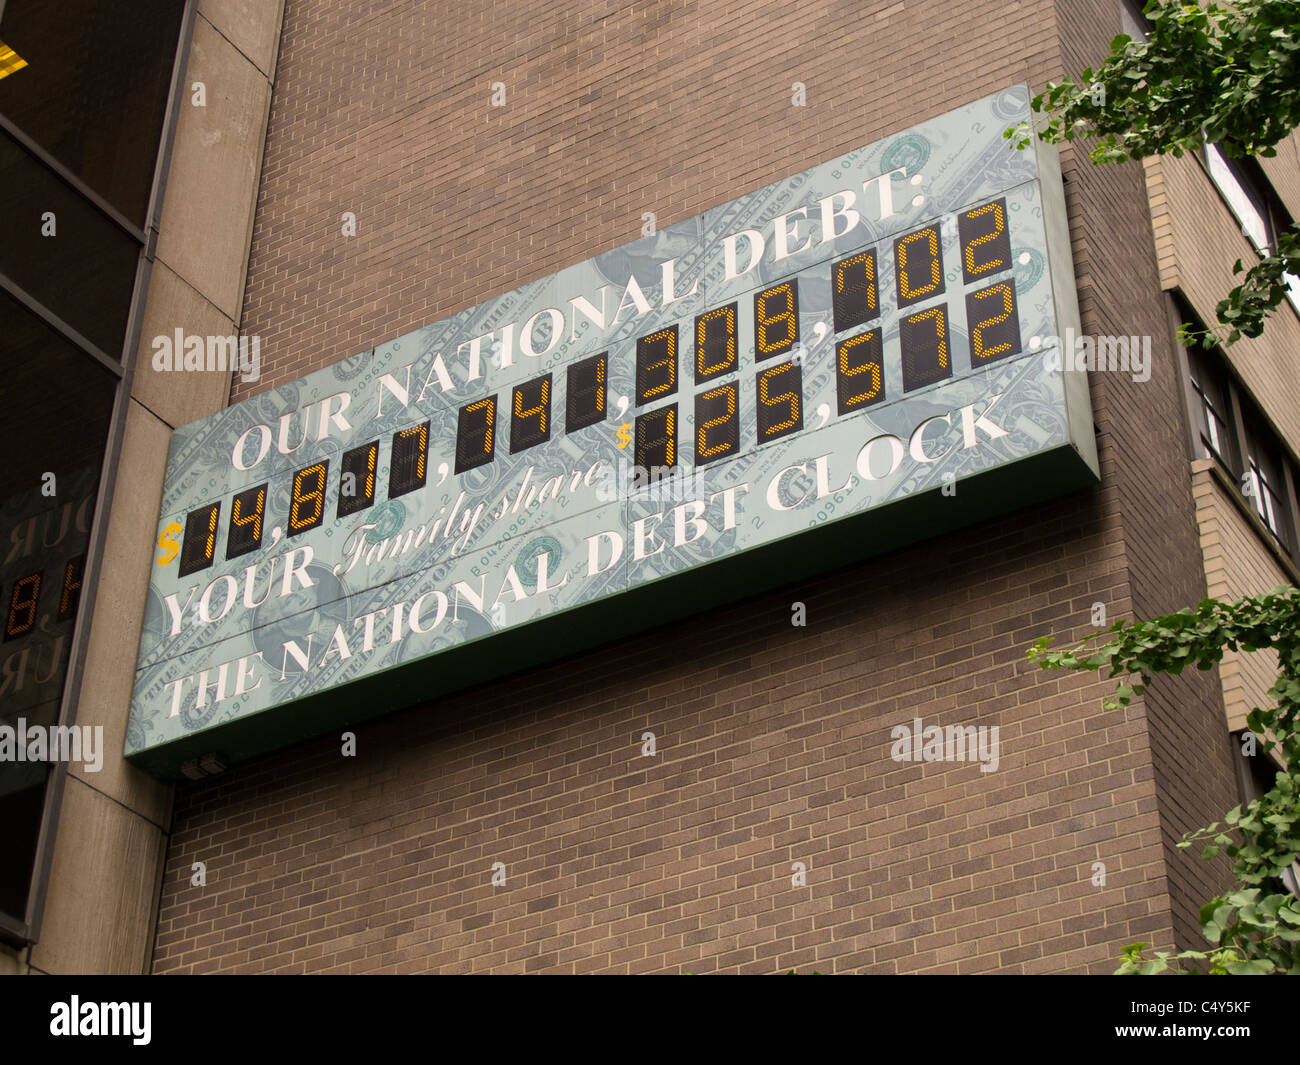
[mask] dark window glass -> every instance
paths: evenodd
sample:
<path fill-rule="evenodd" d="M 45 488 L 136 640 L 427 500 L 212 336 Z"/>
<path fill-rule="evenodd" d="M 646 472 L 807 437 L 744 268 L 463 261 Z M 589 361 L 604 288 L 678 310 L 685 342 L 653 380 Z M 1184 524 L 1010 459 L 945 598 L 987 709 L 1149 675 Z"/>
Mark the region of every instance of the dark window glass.
<path fill-rule="evenodd" d="M 0 243 L 0 271 L 111 358 L 121 358 L 139 251 L 139 243 L 7 136 L 0 132 L 0 187 L 3 191 L 5 230 Z"/>
<path fill-rule="evenodd" d="M 1226 381 L 1214 358 L 1198 351 L 1188 351 L 1192 386 L 1197 398 L 1196 414 L 1200 438 L 1209 455 L 1216 458 L 1235 473 L 1239 468 L 1237 464 Z"/>
<path fill-rule="evenodd" d="M 1249 500 L 1258 515 L 1285 549 L 1290 551 L 1293 537 L 1286 499 L 1286 483 L 1283 471 L 1281 451 L 1272 432 L 1253 403 L 1243 397 L 1242 404 L 1248 450 L 1246 475 L 1243 486 L 1249 485 Z"/>
<path fill-rule="evenodd" d="M 9 0 L 1 5 L 0 36 L 28 65 L 0 80 L 0 113 L 131 221 L 143 228 L 184 6 L 182 0 Z"/>
<path fill-rule="evenodd" d="M 0 398 L 9 440 L 0 469 L 0 542 L 8 546 L 0 556 L 0 597 L 8 624 L 16 587 L 33 595 L 18 595 L 10 638 L 0 643 L 0 724 L 49 727 L 57 721 L 81 593 L 81 580 L 117 380 L 89 358 L 65 342 L 8 295 L 0 291 Z M 24 923 L 49 764 L 0 760 L 0 910 L 11 922 Z M 29 613 L 37 619 L 34 627 L 25 627 Z M 43 573 L 39 586 L 29 578 Z"/>

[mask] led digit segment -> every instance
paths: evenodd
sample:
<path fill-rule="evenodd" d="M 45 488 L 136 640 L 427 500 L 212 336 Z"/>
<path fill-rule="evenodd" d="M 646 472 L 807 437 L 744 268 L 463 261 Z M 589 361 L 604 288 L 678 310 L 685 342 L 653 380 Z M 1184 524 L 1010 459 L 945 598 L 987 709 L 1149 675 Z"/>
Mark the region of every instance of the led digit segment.
<path fill-rule="evenodd" d="M 606 416 L 607 366 L 608 353 L 602 353 L 571 365 L 567 372 L 566 418 L 565 427 L 566 434 L 604 421 Z"/>
<path fill-rule="evenodd" d="M 478 401 L 467 404 L 459 409 L 454 472 L 458 474 L 491 462 L 494 457 L 494 446 L 496 411 L 496 396 L 490 396 Z"/>
<path fill-rule="evenodd" d="M 547 374 L 514 389 L 511 416 L 511 429 L 510 452 L 514 454 L 549 440 L 551 435 L 550 422 L 551 389 L 552 375 Z"/>
<path fill-rule="evenodd" d="M 65 567 L 57 620 L 61 622 L 71 619 L 76 614 L 84 571 L 85 555 L 69 560 Z"/>
<path fill-rule="evenodd" d="M 341 461 L 340 484 L 336 513 L 336 517 L 343 517 L 365 509 L 373 505 L 375 499 L 376 475 L 379 444 L 378 440 L 345 452 Z"/>
<path fill-rule="evenodd" d="M 920 388 L 952 376 L 948 322 L 945 306 L 939 305 L 901 319 L 899 332 L 902 355 L 903 385 L 904 392 Z"/>
<path fill-rule="evenodd" d="M 760 444 L 795 432 L 802 428 L 802 371 L 800 366 L 792 361 L 759 372 L 756 377 L 757 406 L 756 410 L 758 438 Z"/>
<path fill-rule="evenodd" d="M 655 468 L 675 467 L 677 459 L 676 432 L 677 408 L 675 403 L 638 415 L 635 422 L 634 439 L 634 462 L 639 469 L 648 471 Z"/>
<path fill-rule="evenodd" d="M 971 358 L 973 367 L 1008 357 L 1021 351 L 1018 310 L 1013 285 L 1009 282 L 1001 282 L 979 291 L 968 294 L 966 298 L 967 319 L 970 326 Z"/>
<path fill-rule="evenodd" d="M 320 525 L 323 521 L 325 489 L 327 481 L 328 461 L 321 461 L 294 473 L 292 484 L 288 536 L 298 535 Z"/>
<path fill-rule="evenodd" d="M 754 298 L 754 305 L 756 362 L 788 353 L 799 341 L 797 280 L 791 280 L 757 293 Z"/>
<path fill-rule="evenodd" d="M 736 453 L 739 449 L 739 409 L 736 383 L 732 382 L 698 394 L 695 398 L 695 465 L 700 466 Z"/>
<path fill-rule="evenodd" d="M 837 333 L 866 324 L 880 315 L 875 251 L 868 250 L 833 264 L 831 276 L 834 329 Z"/>
<path fill-rule="evenodd" d="M 945 289 L 943 276 L 940 231 L 936 224 L 899 238 L 894 244 L 898 306 L 903 307 L 943 293 Z"/>
<path fill-rule="evenodd" d="M 401 431 L 393 435 L 388 498 L 393 499 L 424 487 L 427 480 L 427 462 L 430 422 L 426 422 Z"/>
<path fill-rule="evenodd" d="M 837 411 L 840 416 L 881 402 L 885 397 L 882 342 L 881 332 L 877 329 L 842 341 L 836 345 L 836 369 Z"/>
<path fill-rule="evenodd" d="M 638 339 L 636 349 L 636 402 L 638 406 L 677 393 L 677 325 L 656 332 Z"/>
<path fill-rule="evenodd" d="M 11 592 L 9 608 L 6 621 L 4 638 L 6 641 L 23 636 L 35 627 L 37 620 L 37 605 L 39 598 L 43 573 L 36 572 L 18 580 Z"/>
<path fill-rule="evenodd" d="M 267 493 L 267 483 L 238 494 L 232 499 L 231 522 L 228 534 L 226 558 L 230 559 L 251 552 L 261 546 L 264 510 Z"/>
<path fill-rule="evenodd" d="M 697 385 L 737 370 L 737 304 L 733 303 L 704 313 L 695 319 L 696 354 L 694 380 Z"/>
<path fill-rule="evenodd" d="M 213 563 L 220 503 L 217 502 L 190 512 L 186 519 L 179 569 L 179 575 L 183 577 L 207 568 Z"/>
<path fill-rule="evenodd" d="M 1011 258 L 1005 198 L 963 212 L 958 218 L 958 230 L 964 282 L 969 284 L 1011 267 Z"/>

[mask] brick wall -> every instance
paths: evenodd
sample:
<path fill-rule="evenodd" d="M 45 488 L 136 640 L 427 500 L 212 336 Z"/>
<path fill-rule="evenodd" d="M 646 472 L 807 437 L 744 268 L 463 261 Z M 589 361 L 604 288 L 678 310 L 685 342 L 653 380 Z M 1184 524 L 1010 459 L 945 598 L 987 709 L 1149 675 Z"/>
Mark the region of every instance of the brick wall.
<path fill-rule="evenodd" d="M 937 543 L 363 727 L 356 758 L 341 758 L 336 740 L 313 742 L 200 786 L 181 785 L 157 941 L 155 971 L 580 971 L 1035 971 L 1109 971 L 1122 943 L 1170 936 L 1148 749 L 1140 711 L 1103 712 L 1104 683 L 1030 669 L 1022 655 L 1031 638 L 1119 592 L 1125 578 L 1093 500 L 1087 497 L 983 527 L 969 556 Z M 970 763 L 892 763 L 890 729 L 919 715 L 930 723 L 999 725 L 1003 762 L 987 775 Z M 808 608 L 808 628 L 792 628 L 790 602 L 797 597 Z M 207 887 L 189 886 L 193 861 L 207 863 Z M 806 863 L 808 887 L 792 887 L 793 862 Z M 1090 883 L 1095 860 L 1107 863 L 1106 887 Z M 658 754 L 641 756 L 644 731 L 656 733 Z M 491 866 L 505 862 L 507 885 L 491 887 Z"/>
<path fill-rule="evenodd" d="M 1066 156 L 1067 189 L 1086 330 L 1156 335 L 1161 364 L 1151 383 L 1093 382 L 1104 480 L 1098 489 L 365 726 L 356 758 L 340 758 L 337 740 L 311 742 L 178 791 L 154 962 L 156 971 L 949 971 L 1110 972 L 1124 943 L 1190 941 L 1189 914 L 1219 886 L 1213 868 L 1172 849 L 1179 832 L 1230 807 L 1232 779 L 1214 678 L 1176 678 L 1122 713 L 1101 708 L 1109 682 L 1031 669 L 1023 654 L 1036 635 L 1083 638 L 1096 601 L 1114 617 L 1175 607 L 1204 594 L 1180 412 L 1140 167 L 1095 173 Z M 1119 23 L 1109 3 L 906 3 L 481 5 L 444 15 L 415 2 L 342 6 L 289 0 L 248 281 L 244 328 L 263 337 L 264 378 L 231 398 L 272 387 L 636 236 L 646 209 L 664 225 L 1014 82 L 1035 84 L 1097 58 Z M 891 762 L 891 728 L 919 716 L 927 723 L 999 726 L 1003 763 L 987 775 L 971 764 Z M 510 108 L 487 108 L 491 81 L 507 83 Z M 358 238 L 336 237 L 343 210 L 358 212 Z M 788 106 L 793 81 L 806 83 L 809 107 Z M 794 600 L 807 604 L 807 628 L 789 624 Z M 207 887 L 190 885 L 192 862 L 207 863 Z M 641 756 L 644 731 L 656 733 L 658 754 Z M 807 887 L 792 886 L 793 862 L 806 864 Z M 506 864 L 506 886 L 491 886 L 492 863 Z"/>

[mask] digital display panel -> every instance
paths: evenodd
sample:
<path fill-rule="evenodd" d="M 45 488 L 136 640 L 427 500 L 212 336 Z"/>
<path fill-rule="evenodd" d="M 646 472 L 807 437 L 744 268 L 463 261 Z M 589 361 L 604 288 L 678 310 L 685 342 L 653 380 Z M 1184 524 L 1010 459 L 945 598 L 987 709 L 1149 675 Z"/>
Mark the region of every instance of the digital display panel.
<path fill-rule="evenodd" d="M 835 348 L 837 413 L 842 416 L 858 409 L 878 403 L 885 399 L 883 352 L 880 330 L 874 329 L 839 342 Z"/>
<path fill-rule="evenodd" d="M 677 463 L 677 404 L 670 405 L 638 415 L 635 424 L 635 462 L 639 469 L 648 471 L 653 469 L 674 467 Z"/>
<path fill-rule="evenodd" d="M 43 573 L 38 571 L 19 579 L 14 585 L 11 591 L 5 627 L 5 640 L 15 639 L 25 635 L 34 629 L 37 621 L 37 605 L 39 601 Z"/>
<path fill-rule="evenodd" d="M 374 504 L 379 447 L 379 442 L 375 440 L 344 453 L 341 463 L 339 495 L 336 514 L 341 518 L 369 508 Z"/>
<path fill-rule="evenodd" d="M 514 389 L 511 417 L 511 432 L 510 451 L 514 454 L 550 440 L 551 374 L 547 375 Z"/>
<path fill-rule="evenodd" d="M 179 572 L 182 577 L 207 568 L 213 564 L 217 535 L 217 527 L 221 506 L 219 502 L 193 510 L 186 516 L 180 562 Z"/>
<path fill-rule="evenodd" d="M 799 307 L 797 281 L 791 280 L 754 294 L 754 329 L 757 360 L 761 361 L 790 352 L 799 341 Z"/>
<path fill-rule="evenodd" d="M 696 430 L 695 459 L 696 465 L 703 465 L 736 453 L 739 449 L 739 420 L 738 387 L 737 383 L 729 383 L 697 394 L 695 398 L 695 422 Z"/>
<path fill-rule="evenodd" d="M 1007 218 L 1006 199 L 998 199 L 961 213 L 958 217 L 958 230 L 962 253 L 961 259 L 964 281 L 969 284 L 983 280 L 1011 267 L 1010 233 Z"/>
<path fill-rule="evenodd" d="M 422 488 L 427 480 L 427 463 L 430 423 L 426 422 L 399 432 L 393 435 L 388 497 L 393 499 Z"/>
<path fill-rule="evenodd" d="M 84 573 L 85 556 L 81 555 L 68 561 L 64 569 L 64 575 L 56 621 L 62 622 L 74 618 L 79 602 L 82 578 Z"/>
<path fill-rule="evenodd" d="M 328 462 L 319 462 L 298 471 L 293 474 L 288 525 L 289 536 L 296 536 L 315 528 L 323 521 L 328 470 Z"/>
<path fill-rule="evenodd" d="M 970 330 L 971 356 L 973 365 L 981 365 L 1020 353 L 1021 349 L 1018 311 L 1012 282 L 999 282 L 987 288 L 968 294 L 966 298 L 967 320 Z"/>
<path fill-rule="evenodd" d="M 674 394 L 677 390 L 677 327 L 673 326 L 639 338 L 636 344 L 636 389 L 637 405 L 643 405 Z"/>
<path fill-rule="evenodd" d="M 902 308 L 942 294 L 945 289 L 940 226 L 930 225 L 900 238 L 893 244 L 898 307 Z"/>
<path fill-rule="evenodd" d="M 757 413 L 757 432 L 759 443 L 765 443 L 798 431 L 803 427 L 802 368 L 793 361 L 759 371 L 756 378 Z"/>
<path fill-rule="evenodd" d="M 580 361 L 570 366 L 567 373 L 566 434 L 603 422 L 606 416 L 606 396 L 608 372 L 608 353 L 603 353 Z"/>
<path fill-rule="evenodd" d="M 946 307 L 940 305 L 906 315 L 899 322 L 899 334 L 902 362 L 903 388 L 906 393 L 952 376 L 953 369 L 950 354 L 951 343 Z"/>
<path fill-rule="evenodd" d="M 733 303 L 719 307 L 697 317 L 695 321 L 696 353 L 694 380 L 697 385 L 735 371 L 738 367 L 737 304 Z"/>
<path fill-rule="evenodd" d="M 232 502 L 229 533 L 227 539 L 226 558 L 233 558 L 257 550 L 261 545 L 267 485 L 263 484 L 235 495 Z"/>
<path fill-rule="evenodd" d="M 832 268 L 832 291 L 834 330 L 839 333 L 874 321 L 880 314 L 875 250 L 868 250 L 836 262 Z"/>
<path fill-rule="evenodd" d="M 496 397 L 492 396 L 463 406 L 459 411 L 455 453 L 455 470 L 457 474 L 485 465 L 493 460 L 496 413 Z"/>
<path fill-rule="evenodd" d="M 217 748 L 227 725 L 273 709 L 319 730 L 326 704 L 368 714 L 397 690 L 430 693 L 462 682 L 462 647 L 497 647 L 514 663 L 545 633 L 630 631 L 659 599 L 701 608 L 708 597 L 780 580 L 780 559 L 820 555 L 817 529 L 861 529 L 826 552 L 825 565 L 844 564 L 844 550 L 882 551 L 914 501 L 959 482 L 958 495 L 924 520 L 960 527 L 965 499 L 987 504 L 979 480 L 1014 462 L 1028 478 L 1041 469 L 1056 491 L 1096 476 L 1086 384 L 1044 363 L 1063 328 L 1078 326 L 1060 178 L 1048 148 L 1016 153 L 999 132 L 1030 109 L 1020 86 L 821 165 L 432 324 L 174 432 L 127 750 L 148 767 Z M 27 619 L 15 573 L 2 590 L 15 627 Z M 227 677 L 200 702 L 195 677 L 221 675 Z M 365 697 L 320 702 L 346 684 L 360 684 Z M 699 568 L 718 565 L 731 576 L 694 584 Z M 63 558 L 41 594 L 53 601 Z M 637 607 L 619 611 L 622 593 L 638 592 Z M 567 612 L 601 620 L 570 627 Z M 1024 506 L 1018 491 L 998 506 Z"/>

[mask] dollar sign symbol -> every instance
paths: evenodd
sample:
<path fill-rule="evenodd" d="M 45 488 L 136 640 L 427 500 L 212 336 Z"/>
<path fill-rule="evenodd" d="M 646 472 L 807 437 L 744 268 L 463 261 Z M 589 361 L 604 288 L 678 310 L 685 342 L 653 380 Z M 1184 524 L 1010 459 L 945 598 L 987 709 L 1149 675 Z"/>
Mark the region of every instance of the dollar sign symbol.
<path fill-rule="evenodd" d="M 177 556 L 180 546 L 175 537 L 183 531 L 180 523 L 170 522 L 158 537 L 158 546 L 164 552 L 156 560 L 159 565 L 167 565 Z"/>
<path fill-rule="evenodd" d="M 619 449 L 624 449 L 631 443 L 632 437 L 630 423 L 624 423 L 617 428 L 616 443 Z"/>

